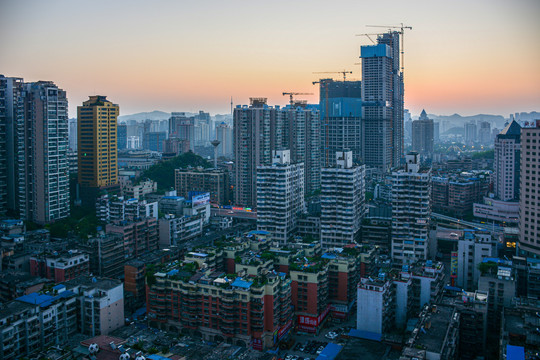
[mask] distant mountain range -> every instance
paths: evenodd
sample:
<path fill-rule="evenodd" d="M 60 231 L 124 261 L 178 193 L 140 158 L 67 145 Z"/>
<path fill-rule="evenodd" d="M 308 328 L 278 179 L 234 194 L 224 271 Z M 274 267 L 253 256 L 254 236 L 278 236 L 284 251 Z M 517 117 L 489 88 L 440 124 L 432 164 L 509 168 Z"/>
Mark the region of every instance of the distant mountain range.
<path fill-rule="evenodd" d="M 501 115 L 497 115 L 481 114 L 470 116 L 462 116 L 458 114 L 448 115 L 450 116 L 444 115 L 429 114 L 428 117 L 436 121 L 447 121 L 458 126 L 462 126 L 466 123 L 470 122 L 485 121 L 491 123 L 492 127 L 496 127 L 502 129 L 504 125 L 509 119 Z M 540 113 L 535 111 L 528 113 L 523 112 L 518 114 L 518 120 L 528 121 L 538 119 L 540 119 Z"/>
<path fill-rule="evenodd" d="M 134 120 L 140 122 L 144 121 L 148 119 L 151 120 L 166 120 L 170 118 L 171 114 L 171 113 L 155 110 L 156 111 L 148 112 L 144 112 L 127 115 L 121 115 L 118 117 L 118 121 L 123 121 Z"/>
<path fill-rule="evenodd" d="M 486 121 L 491 123 L 493 127 L 502 128 L 508 119 L 501 115 L 480 114 L 471 116 L 462 116 L 458 114 L 446 115 L 428 114 L 428 117 L 436 121 L 447 121 L 457 126 L 461 126 L 468 122 Z M 151 112 L 143 112 L 127 115 L 122 115 L 118 117 L 118 121 L 123 121 L 134 120 L 140 122 L 147 120 L 145 119 L 156 120 L 166 120 L 170 118 L 171 113 L 156 110 Z M 540 112 L 532 112 L 530 113 L 520 113 L 518 117 L 522 120 L 527 120 L 540 119 Z M 187 116 L 192 116 L 197 115 L 194 113 L 186 112 Z"/>
<path fill-rule="evenodd" d="M 490 123 L 496 127 L 502 128 L 507 120 L 503 116 L 499 115 L 495 115 L 481 114 L 470 116 L 462 116 L 458 114 L 448 115 L 450 116 L 442 115 L 430 114 L 427 116 L 435 121 L 443 122 L 441 121 L 447 121 L 452 124 L 458 125 L 462 125 L 466 123 L 471 122 L 485 121 Z"/>

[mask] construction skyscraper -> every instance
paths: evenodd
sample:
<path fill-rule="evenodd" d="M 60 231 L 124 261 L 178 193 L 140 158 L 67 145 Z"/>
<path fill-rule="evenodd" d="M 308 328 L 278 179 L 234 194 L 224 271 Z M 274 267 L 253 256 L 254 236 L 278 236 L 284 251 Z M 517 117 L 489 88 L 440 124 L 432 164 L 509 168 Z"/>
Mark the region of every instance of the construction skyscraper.
<path fill-rule="evenodd" d="M 363 115 L 362 133 L 363 143 L 362 155 L 367 166 L 378 168 L 381 172 L 387 172 L 393 167 L 399 166 L 403 157 L 403 140 L 404 92 L 403 75 L 400 69 L 400 50 L 399 37 L 400 33 L 396 31 L 380 34 L 377 40 L 378 45 L 361 46 L 362 70 L 362 85 Z"/>

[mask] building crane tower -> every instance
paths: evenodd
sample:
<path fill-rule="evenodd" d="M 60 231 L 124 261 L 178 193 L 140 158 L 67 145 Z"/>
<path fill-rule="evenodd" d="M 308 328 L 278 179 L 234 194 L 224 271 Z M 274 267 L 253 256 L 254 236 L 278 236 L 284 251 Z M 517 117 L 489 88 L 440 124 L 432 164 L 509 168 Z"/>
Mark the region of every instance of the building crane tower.
<path fill-rule="evenodd" d="M 346 74 L 351 74 L 354 72 L 350 71 L 344 70 L 343 71 L 325 72 L 313 72 L 313 74 L 342 74 L 343 76 L 343 81 L 346 81 Z"/>
<path fill-rule="evenodd" d="M 294 101 L 293 96 L 298 95 L 313 95 L 313 93 L 309 93 L 291 92 L 283 92 L 282 95 L 284 96 L 289 95 L 290 99 L 290 104 L 292 109 L 294 106 Z"/>
<path fill-rule="evenodd" d="M 400 26 L 394 26 L 374 25 L 367 25 L 367 27 L 377 27 L 386 28 L 390 31 L 393 29 L 399 29 L 401 30 L 397 32 L 401 35 L 401 47 L 400 51 L 401 55 L 401 72 L 404 73 L 404 30 L 410 30 L 414 29 L 410 26 L 406 26 L 402 23 L 401 22 Z"/>

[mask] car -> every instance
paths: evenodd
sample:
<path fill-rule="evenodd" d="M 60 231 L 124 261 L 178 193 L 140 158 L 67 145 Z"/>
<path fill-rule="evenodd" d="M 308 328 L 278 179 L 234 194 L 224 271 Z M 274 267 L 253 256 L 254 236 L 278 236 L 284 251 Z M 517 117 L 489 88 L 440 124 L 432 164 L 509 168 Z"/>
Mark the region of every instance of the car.
<path fill-rule="evenodd" d="M 338 337 L 338 334 L 335 332 L 331 331 L 325 335 L 325 337 L 332 340 Z"/>
<path fill-rule="evenodd" d="M 301 347 L 301 343 L 297 343 L 294 348 L 295 351 L 298 351 L 300 348 Z"/>
<path fill-rule="evenodd" d="M 320 346 L 316 352 L 318 355 L 324 350 L 324 346 Z"/>
<path fill-rule="evenodd" d="M 285 358 L 285 360 L 293 360 L 293 355 L 287 355 Z"/>

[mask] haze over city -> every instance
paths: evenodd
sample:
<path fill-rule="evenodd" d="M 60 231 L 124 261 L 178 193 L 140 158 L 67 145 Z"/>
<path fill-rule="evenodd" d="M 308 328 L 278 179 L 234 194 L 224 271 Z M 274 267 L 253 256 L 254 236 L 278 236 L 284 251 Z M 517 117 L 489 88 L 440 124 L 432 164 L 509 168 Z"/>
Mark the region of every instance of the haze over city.
<path fill-rule="evenodd" d="M 514 112 L 538 110 L 540 95 L 540 26 L 536 18 L 540 12 L 540 2 L 527 0 L 517 2 L 499 1 L 417 1 L 413 2 L 393 1 L 368 2 L 274 1 L 270 3 L 233 1 L 175 2 L 113 1 L 73 2 L 55 1 L 3 1 L 0 5 L 0 67 L 6 76 L 19 76 L 29 81 L 52 80 L 68 92 L 70 117 L 75 117 L 76 107 L 93 94 L 103 94 L 119 104 L 122 115 L 143 111 L 195 111 L 202 109 L 215 113 L 229 113 L 231 96 L 235 104 L 247 104 L 251 96 L 268 97 L 269 104 L 286 104 L 288 99 L 280 95 L 284 91 L 310 92 L 304 98 L 312 103 L 318 103 L 318 87 L 311 84 L 321 77 L 342 78 L 339 74 L 316 74 L 312 72 L 351 70 L 348 79 L 360 79 L 359 46 L 371 44 L 368 38 L 355 34 L 384 32 L 385 28 L 372 28 L 365 25 L 397 25 L 402 22 L 414 28 L 405 32 L 405 107 L 417 116 L 424 107 L 431 113 L 472 115 L 482 113 L 507 115 Z"/>

